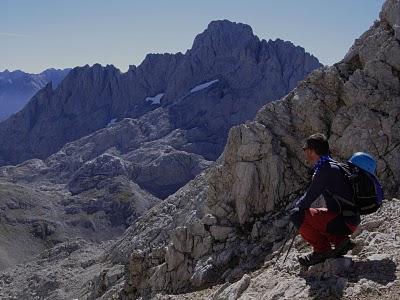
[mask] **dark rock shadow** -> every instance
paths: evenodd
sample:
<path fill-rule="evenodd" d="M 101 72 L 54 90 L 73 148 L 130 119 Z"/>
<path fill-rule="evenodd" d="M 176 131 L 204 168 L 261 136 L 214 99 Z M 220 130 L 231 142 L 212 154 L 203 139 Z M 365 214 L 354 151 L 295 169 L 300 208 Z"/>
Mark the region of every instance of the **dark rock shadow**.
<path fill-rule="evenodd" d="M 354 272 L 348 277 L 349 281 L 354 283 L 358 281 L 363 278 L 370 280 L 382 285 L 386 285 L 391 282 L 395 281 L 397 279 L 396 272 L 396 265 L 390 258 L 386 258 L 381 260 L 376 260 L 360 261 L 354 262 L 353 266 Z"/>
<path fill-rule="evenodd" d="M 308 296 L 312 299 L 318 300 L 322 299 L 327 300 L 331 300 L 342 299 L 346 285 L 346 280 L 337 278 L 336 276 L 325 278 L 318 278 L 311 276 L 304 276 L 305 281 L 310 287 L 309 294 Z"/>
<path fill-rule="evenodd" d="M 341 274 L 320 274 L 321 276 L 310 275 L 306 272 L 300 272 L 299 276 L 303 277 L 306 281 L 306 282 L 310 287 L 309 297 L 312 299 L 325 299 L 329 300 L 334 299 L 342 299 L 347 282 L 355 283 L 364 278 L 375 282 L 381 285 L 385 285 L 396 280 L 397 279 L 396 272 L 396 264 L 391 259 L 388 258 L 380 260 L 357 261 L 352 264 L 350 271 L 346 271 Z"/>

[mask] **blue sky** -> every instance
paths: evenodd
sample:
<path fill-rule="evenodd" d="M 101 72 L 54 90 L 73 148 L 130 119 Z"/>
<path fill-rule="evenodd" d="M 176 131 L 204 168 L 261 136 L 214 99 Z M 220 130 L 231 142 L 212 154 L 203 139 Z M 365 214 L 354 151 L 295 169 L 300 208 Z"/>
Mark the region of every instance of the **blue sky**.
<path fill-rule="evenodd" d="M 212 20 L 224 19 L 249 24 L 260 39 L 273 39 L 280 38 L 301 46 L 320 59 L 323 64 L 330 65 L 341 60 L 356 38 L 369 28 L 378 17 L 384 0 L 329 0 L 204 0 L 200 1 L 182 0 L 120 0 L 116 1 L 102 0 L 0 0 L 0 71 L 20 69 L 29 72 L 39 72 L 49 67 L 62 68 L 95 63 L 113 64 L 125 72 L 130 64 L 139 65 L 147 53 L 184 52 L 191 47 L 195 36 L 203 31 Z"/>

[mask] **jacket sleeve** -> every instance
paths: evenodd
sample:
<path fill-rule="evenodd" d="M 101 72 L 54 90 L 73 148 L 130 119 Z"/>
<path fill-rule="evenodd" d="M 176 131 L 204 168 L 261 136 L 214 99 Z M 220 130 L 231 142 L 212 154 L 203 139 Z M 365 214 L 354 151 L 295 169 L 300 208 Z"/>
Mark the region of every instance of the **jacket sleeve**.
<path fill-rule="evenodd" d="M 325 168 L 321 168 L 314 176 L 312 180 L 311 184 L 305 193 L 296 203 L 296 207 L 299 207 L 300 210 L 304 210 L 310 208 L 310 207 L 315 200 L 326 190 L 329 178 L 327 170 Z"/>

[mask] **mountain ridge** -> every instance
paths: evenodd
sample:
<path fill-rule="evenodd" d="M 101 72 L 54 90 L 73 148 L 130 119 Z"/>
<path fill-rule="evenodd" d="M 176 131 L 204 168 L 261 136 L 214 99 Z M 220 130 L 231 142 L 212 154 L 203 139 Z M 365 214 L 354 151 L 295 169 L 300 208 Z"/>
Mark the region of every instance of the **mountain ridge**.
<path fill-rule="evenodd" d="M 70 69 L 57 69 L 51 68 L 38 73 L 27 73 L 20 70 L 11 71 L 7 70 L 0 72 L 0 121 L 4 120 L 12 114 L 18 112 L 29 100 L 37 92 L 49 82 L 53 82 L 53 86 L 57 86 L 67 74 Z"/>
<path fill-rule="evenodd" d="M 248 51 L 246 42 L 236 45 L 232 51 L 227 51 L 231 38 L 224 39 L 225 32 L 212 32 L 217 24 L 224 24 L 234 36 L 246 25 L 226 21 L 217 21 L 195 39 L 194 47 L 183 54 L 148 55 L 139 67 L 132 67 L 124 74 L 112 65 L 102 67 L 98 64 L 73 69 L 58 87 L 51 91 L 48 86 L 46 91 L 35 95 L 25 109 L 7 120 L 0 123 L 0 136 L 9 140 L 0 147 L 0 151 L 2 164 L 15 164 L 30 158 L 45 158 L 58 150 L 66 143 L 77 139 L 104 127 L 113 119 L 120 120 L 126 117 L 137 118 L 160 106 L 166 106 L 183 97 L 195 86 L 222 76 L 227 84 L 223 93 L 230 92 L 238 100 L 224 100 L 225 106 L 232 101 L 240 102 L 246 93 L 254 98 L 253 102 L 247 104 L 236 123 L 254 115 L 258 107 L 266 101 L 273 100 L 285 94 L 301 79 L 313 69 L 320 66 L 317 60 L 292 44 L 287 44 L 288 49 L 287 54 L 289 62 L 282 66 L 268 42 L 261 43 L 251 30 L 247 30 L 245 39 L 252 40 Z M 204 156 L 208 151 L 213 153 L 209 156 L 216 159 L 222 151 L 226 134 L 232 124 L 225 115 L 220 117 L 221 136 L 217 137 L 219 148 L 214 150 L 201 150 L 195 152 Z M 214 54 L 208 51 L 202 40 L 214 35 L 219 36 L 219 47 L 224 55 L 218 57 L 218 63 L 214 63 Z M 151 103 L 145 99 L 163 93 L 160 104 Z M 260 46 L 265 58 L 257 64 L 255 57 Z M 242 95 L 234 95 L 237 91 L 243 91 Z M 290 61 L 289 55 L 297 56 Z M 24 134 L 12 134 L 17 131 Z M 290 69 L 285 74 L 284 69 Z M 26 121 L 30 119 L 28 127 Z M 35 112 L 35 117 L 30 116 Z"/>

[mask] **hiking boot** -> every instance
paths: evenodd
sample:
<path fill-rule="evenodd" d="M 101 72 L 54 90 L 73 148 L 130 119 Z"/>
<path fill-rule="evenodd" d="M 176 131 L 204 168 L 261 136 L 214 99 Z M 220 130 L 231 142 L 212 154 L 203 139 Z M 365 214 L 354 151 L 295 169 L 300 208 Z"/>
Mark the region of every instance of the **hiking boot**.
<path fill-rule="evenodd" d="M 313 252 L 306 255 L 298 258 L 299 263 L 303 266 L 304 266 L 308 267 L 322 262 L 331 257 L 332 251 L 330 250 L 331 251 L 321 252 L 322 253 L 317 252 Z"/>
<path fill-rule="evenodd" d="M 343 241 L 338 245 L 334 247 L 336 248 L 332 251 L 333 253 L 332 257 L 339 257 L 347 254 L 347 252 L 351 250 L 355 247 L 355 243 L 350 240 L 351 239 L 347 239 Z"/>

